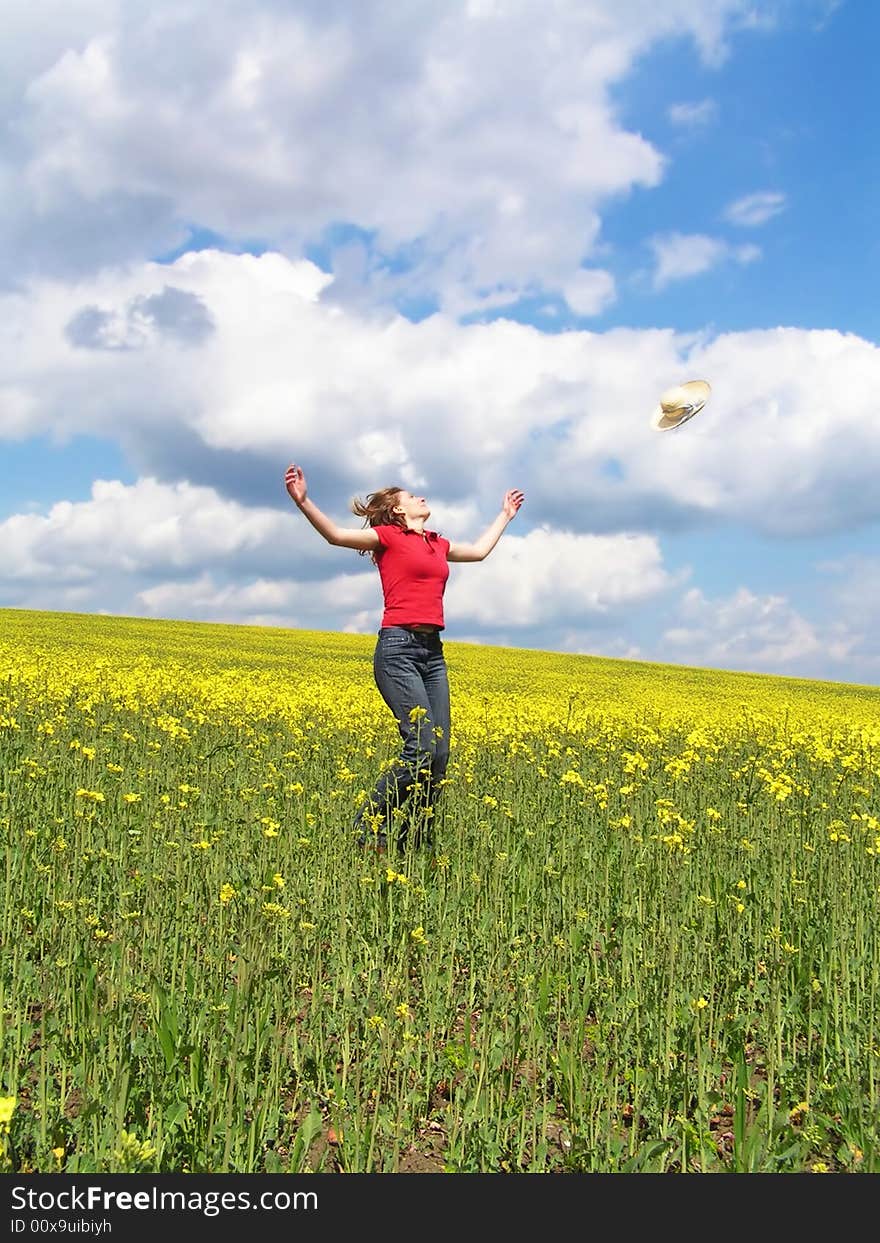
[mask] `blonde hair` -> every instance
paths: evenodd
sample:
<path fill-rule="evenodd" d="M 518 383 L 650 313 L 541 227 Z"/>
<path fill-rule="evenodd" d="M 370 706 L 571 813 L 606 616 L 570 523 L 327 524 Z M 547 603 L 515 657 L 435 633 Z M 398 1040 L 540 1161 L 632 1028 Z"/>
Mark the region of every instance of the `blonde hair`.
<path fill-rule="evenodd" d="M 404 516 L 393 511 L 402 488 L 398 486 L 390 486 L 367 494 L 365 501 L 356 496 L 351 503 L 351 510 L 355 515 L 364 519 L 363 525 L 373 527 L 381 525 L 396 525 L 406 530 L 406 524 Z M 359 550 L 360 555 L 365 555 L 367 550 Z"/>

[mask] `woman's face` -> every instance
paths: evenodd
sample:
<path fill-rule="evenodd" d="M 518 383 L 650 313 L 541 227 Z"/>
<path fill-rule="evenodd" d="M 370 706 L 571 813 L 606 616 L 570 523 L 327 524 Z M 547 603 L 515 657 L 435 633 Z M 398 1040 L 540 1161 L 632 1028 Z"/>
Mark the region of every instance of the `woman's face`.
<path fill-rule="evenodd" d="M 401 490 L 398 494 L 394 508 L 396 512 L 402 513 L 405 518 L 414 520 L 425 519 L 430 516 L 430 510 L 424 497 L 415 496 L 406 490 Z"/>

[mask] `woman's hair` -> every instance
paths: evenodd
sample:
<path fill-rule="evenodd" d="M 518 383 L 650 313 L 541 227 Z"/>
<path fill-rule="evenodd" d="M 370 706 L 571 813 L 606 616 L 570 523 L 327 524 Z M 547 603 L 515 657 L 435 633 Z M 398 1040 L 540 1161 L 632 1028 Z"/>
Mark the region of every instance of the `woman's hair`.
<path fill-rule="evenodd" d="M 351 503 L 351 509 L 354 514 L 364 519 L 363 526 L 396 525 L 405 529 L 406 523 L 403 515 L 393 512 L 398 496 L 402 489 L 398 486 L 392 486 L 368 493 L 364 502 L 356 496 Z M 365 555 L 366 550 L 360 550 L 361 555 Z"/>

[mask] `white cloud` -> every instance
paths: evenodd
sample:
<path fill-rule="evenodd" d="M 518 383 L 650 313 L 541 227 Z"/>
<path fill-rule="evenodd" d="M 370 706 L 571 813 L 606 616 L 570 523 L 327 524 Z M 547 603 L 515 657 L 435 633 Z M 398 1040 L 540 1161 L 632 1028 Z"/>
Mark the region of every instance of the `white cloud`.
<path fill-rule="evenodd" d="M 667 115 L 672 123 L 683 128 L 693 129 L 702 128 L 708 125 L 716 119 L 718 111 L 716 102 L 710 98 L 706 98 L 700 101 L 674 103 L 667 109 Z"/>
<path fill-rule="evenodd" d="M 31 82 L 49 70 L 71 47 L 77 47 L 87 31 L 105 28 L 114 21 L 118 7 L 116 0 L 42 0 L 38 6 L 13 0 L 3 6 L 3 39 L 0 43 L 0 108 L 11 111 Z"/>
<path fill-rule="evenodd" d="M 627 637 L 607 633 L 601 630 L 579 627 L 563 631 L 558 650 L 575 654 L 602 656 L 621 660 L 634 661 L 645 659 L 642 647 Z"/>
<path fill-rule="evenodd" d="M 377 573 L 368 559 L 324 543 L 291 505 L 289 513 L 271 509 L 249 509 L 220 497 L 214 490 L 184 483 L 168 486 L 146 477 L 130 487 L 116 481 L 95 481 L 89 501 L 56 503 L 46 514 L 17 514 L 0 523 L 0 605 L 44 609 L 84 608 L 90 610 L 260 624 L 346 627 L 359 612 L 373 605 L 372 625 L 377 624 L 381 594 Z"/>
<path fill-rule="evenodd" d="M 829 575 L 839 586 L 835 588 L 835 600 L 843 612 L 862 621 L 868 618 L 876 619 L 878 636 L 880 636 L 880 558 L 858 554 L 851 554 L 836 560 L 822 562 L 816 567 L 821 573 Z"/>
<path fill-rule="evenodd" d="M 586 614 L 602 615 L 639 603 L 671 587 L 673 580 L 664 568 L 659 545 L 652 536 L 623 534 L 598 536 L 538 528 L 523 536 L 506 534 L 488 560 L 474 565 L 454 566 L 447 592 L 449 614 L 490 626 L 502 625 L 511 630 L 540 625 L 563 625 Z"/>
<path fill-rule="evenodd" d="M 536 23 L 534 6 L 513 0 L 496 4 L 390 5 L 384 0 L 365 0 L 357 5 L 309 2 L 291 6 L 263 0 L 126 5 L 55 1 L 48 16 L 44 6 L 17 7 L 11 48 L 23 48 L 1 99 L 7 137 L 0 221 L 18 267 L 69 274 L 178 246 L 189 222 L 235 238 L 264 238 L 295 253 L 331 225 L 346 221 L 372 234 L 372 258 L 362 274 L 375 294 L 434 293 L 455 313 L 494 298 L 511 300 L 539 285 L 557 292 L 594 248 L 606 198 L 659 181 L 663 156 L 640 134 L 622 127 L 612 92 L 658 39 L 692 40 L 706 63 L 723 60 L 727 36 L 749 18 L 747 0 L 667 0 L 662 6 L 642 0 L 560 0 Z"/>
<path fill-rule="evenodd" d="M 576 315 L 584 317 L 598 315 L 614 301 L 616 296 L 615 282 L 613 277 L 609 272 L 599 269 L 587 270 L 581 269 L 563 283 L 562 292 L 569 307 Z"/>
<path fill-rule="evenodd" d="M 106 574 L 131 574 L 184 571 L 207 562 L 229 564 L 291 537 L 292 528 L 281 513 L 270 509 L 247 509 L 237 503 L 224 500 L 211 489 L 179 483 L 166 487 L 147 477 L 131 487 L 116 481 L 95 481 L 90 500 L 76 503 L 60 500 L 45 514 L 16 514 L 0 523 L 0 580 L 21 581 L 48 579 L 60 582 L 100 580 Z"/>
<path fill-rule="evenodd" d="M 743 227 L 756 227 L 765 223 L 783 211 L 786 205 L 786 196 L 779 192 L 757 192 L 736 200 L 725 209 L 724 216 L 730 223 Z"/>
<path fill-rule="evenodd" d="M 828 612 L 842 621 L 848 635 L 852 637 L 854 653 L 858 658 L 857 666 L 862 670 L 862 680 L 876 680 L 880 665 L 880 557 L 852 554 L 835 561 L 820 563 L 816 569 L 828 578 L 821 585 L 821 593 Z"/>
<path fill-rule="evenodd" d="M 43 281 L 0 298 L 0 434 L 7 437 L 92 435 L 116 441 L 144 476 L 208 486 L 251 507 L 284 506 L 283 471 L 291 459 L 304 465 L 316 498 L 342 519 L 351 495 L 391 482 L 427 493 L 440 512 L 491 519 L 507 487 L 522 486 L 528 494 L 524 520 L 583 531 L 672 530 L 709 516 L 767 533 L 790 534 L 843 529 L 880 518 L 880 500 L 870 468 L 880 452 L 875 406 L 880 382 L 880 350 L 868 341 L 838 332 L 783 329 L 704 336 L 656 330 L 570 331 L 550 335 L 510 321 L 464 326 L 440 314 L 416 324 L 402 318 L 356 314 L 325 302 L 326 277 L 311 265 L 270 253 L 259 258 L 204 251 L 169 265 L 141 265 L 76 284 Z M 108 349 L 77 320 L 83 308 L 99 308 L 108 323 L 126 323 L 132 305 L 153 307 L 167 287 L 182 294 L 160 325 L 149 319 L 137 348 Z M 681 430 L 658 437 L 648 425 L 661 391 L 689 377 L 709 379 L 713 392 L 703 413 Z M 192 315 L 211 329 L 192 341 Z M 80 323 L 82 345 L 70 341 L 70 322 Z"/>
<path fill-rule="evenodd" d="M 683 656 L 687 663 L 727 669 L 786 672 L 807 675 L 820 669 L 827 669 L 827 662 L 844 663 L 852 654 L 858 638 L 843 625 L 823 626 L 804 617 L 781 595 L 759 596 L 743 586 L 727 598 L 709 598 L 698 588 L 690 588 L 681 601 L 679 624 L 669 627 L 662 636 L 661 653 L 668 653 L 674 660 Z"/>
<path fill-rule="evenodd" d="M 320 582 L 301 579 L 247 579 L 224 582 L 207 572 L 192 580 L 167 582 L 139 591 L 134 598 L 136 613 L 159 617 L 186 618 L 246 625 L 267 625 L 303 629 L 331 629 L 359 633 L 375 630 L 381 617 L 380 596 L 376 573 L 363 569 L 356 573 L 334 575 Z"/>
<path fill-rule="evenodd" d="M 673 232 L 665 235 L 656 235 L 649 240 L 655 259 L 653 282 L 654 288 L 659 291 L 674 282 L 700 275 L 729 260 L 742 264 L 749 263 L 760 257 L 760 249 L 752 244 L 735 247 L 720 239 L 701 234 L 682 234 Z"/>
<path fill-rule="evenodd" d="M 73 591 L 91 606 L 158 615 L 247 622 L 258 616 L 278 625 L 312 625 L 361 630 L 375 629 L 381 616 L 381 588 L 377 571 L 369 559 L 328 545 L 292 507 L 290 513 L 267 509 L 248 509 L 219 497 L 213 490 L 185 484 L 167 486 L 147 477 L 130 486 L 114 481 L 96 481 L 90 501 L 56 503 L 47 514 L 17 514 L 0 523 L 0 603 L 39 608 L 65 608 Z M 504 625 L 519 629 L 548 622 L 558 625 L 585 614 L 604 615 L 664 591 L 673 581 L 665 571 L 657 540 L 648 536 L 596 536 L 535 530 L 523 536 L 508 534 L 486 563 L 452 566 L 446 605 L 451 616 L 483 626 Z M 438 506 L 430 524 L 448 531 L 453 538 L 468 539 L 477 534 L 473 506 Z"/>

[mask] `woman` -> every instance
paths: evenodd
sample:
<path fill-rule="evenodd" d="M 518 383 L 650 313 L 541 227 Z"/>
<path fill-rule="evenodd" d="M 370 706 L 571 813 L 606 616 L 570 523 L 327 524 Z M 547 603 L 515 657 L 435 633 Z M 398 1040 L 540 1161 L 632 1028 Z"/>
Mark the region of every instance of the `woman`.
<path fill-rule="evenodd" d="M 353 512 L 364 519 L 364 529 L 341 529 L 310 500 L 302 467 L 290 464 L 285 475 L 286 490 L 310 523 L 330 544 L 370 554 L 379 571 L 384 597 L 384 611 L 374 655 L 374 677 L 380 693 L 395 717 L 404 744 L 399 758 L 381 777 L 354 820 L 359 844 L 384 849 L 398 821 L 397 844 L 403 846 L 407 836 L 404 808 L 412 820 L 421 809 L 421 819 L 429 821 L 449 757 L 450 712 L 448 677 L 440 635 L 444 627 L 443 596 L 449 573 L 448 562 L 482 561 L 492 551 L 509 522 L 514 518 L 524 499 L 522 491 L 509 490 L 505 495 L 500 513 L 475 544 L 453 543 L 425 527 L 431 512 L 425 500 L 397 486 L 382 489 L 352 503 Z"/>

